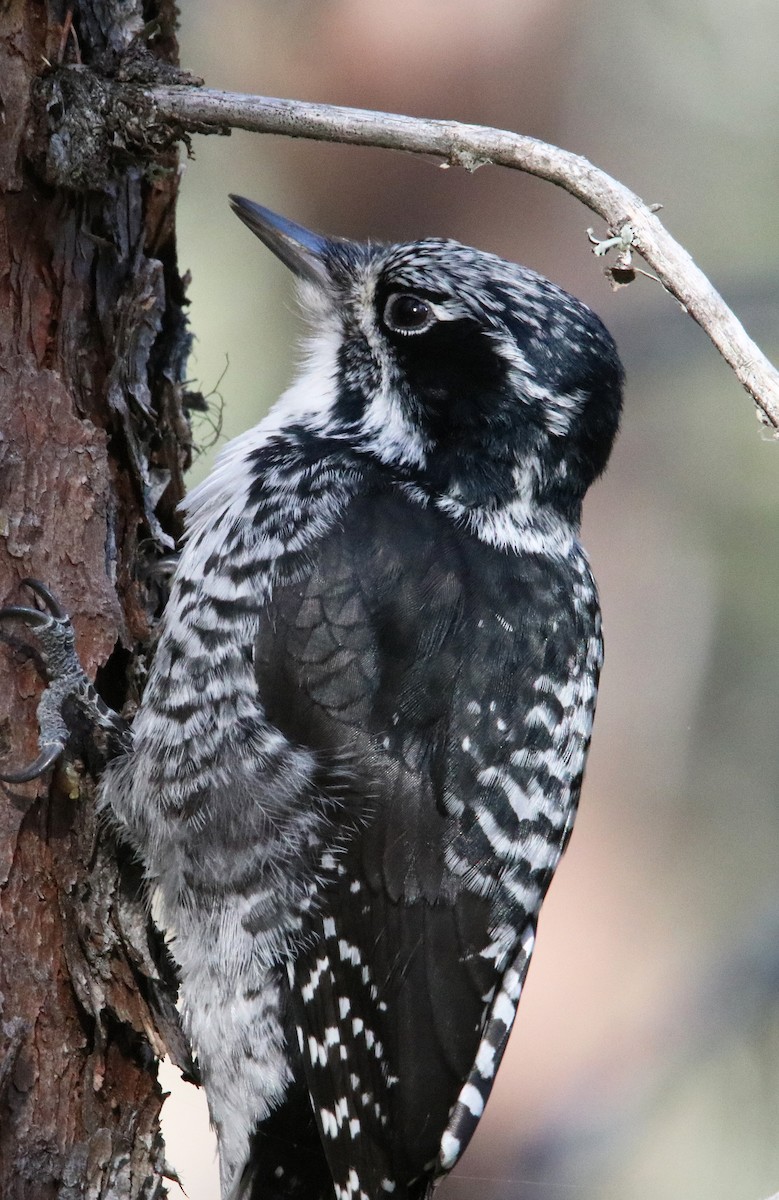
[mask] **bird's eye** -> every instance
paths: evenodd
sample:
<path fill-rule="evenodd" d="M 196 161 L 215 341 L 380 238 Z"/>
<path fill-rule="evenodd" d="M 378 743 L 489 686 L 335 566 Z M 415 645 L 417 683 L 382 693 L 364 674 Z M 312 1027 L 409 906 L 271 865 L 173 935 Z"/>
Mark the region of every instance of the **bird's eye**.
<path fill-rule="evenodd" d="M 435 321 L 435 316 L 431 305 L 423 299 L 410 293 L 395 293 L 389 297 L 384 308 L 383 320 L 387 328 L 394 332 L 405 334 L 419 334 L 429 329 Z"/>

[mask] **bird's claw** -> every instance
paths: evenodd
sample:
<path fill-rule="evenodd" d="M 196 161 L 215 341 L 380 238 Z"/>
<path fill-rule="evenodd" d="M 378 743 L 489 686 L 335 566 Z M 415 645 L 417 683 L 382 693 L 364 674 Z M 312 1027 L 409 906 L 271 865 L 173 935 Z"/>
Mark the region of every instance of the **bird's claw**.
<path fill-rule="evenodd" d="M 39 629 L 43 628 L 54 622 L 59 622 L 68 629 L 72 629 L 69 617 L 56 598 L 44 584 L 34 578 L 26 578 L 22 580 L 22 585 L 32 592 L 43 604 L 44 608 L 35 608 L 27 606 L 11 605 L 0 609 L 0 621 L 7 620 L 22 620 L 32 627 Z"/>
<path fill-rule="evenodd" d="M 43 646 L 46 671 L 52 681 L 44 692 L 39 703 L 38 714 L 41 733 L 39 754 L 32 764 L 15 771 L 0 772 L 0 781 L 13 784 L 33 781 L 47 772 L 61 757 L 68 740 L 68 731 L 61 711 L 63 701 L 72 687 L 73 681 L 83 675 L 75 653 L 75 638 L 70 618 L 56 598 L 42 582 L 27 577 L 21 582 L 42 604 L 41 608 L 13 605 L 0 609 L 0 622 L 21 620 L 37 635 Z"/>
<path fill-rule="evenodd" d="M 20 619 L 25 621 L 32 626 L 44 626 L 52 617 L 38 609 L 33 609 L 25 606 L 8 606 L 0 610 L 0 620 Z"/>
<path fill-rule="evenodd" d="M 22 584 L 42 601 L 50 616 L 56 619 L 70 623 L 70 619 L 67 613 L 53 594 L 42 582 L 30 577 L 22 579 Z M 35 609 L 27 611 L 39 612 L 41 610 Z"/>
<path fill-rule="evenodd" d="M 12 784 L 17 784 L 29 782 L 39 778 L 54 766 L 64 751 L 64 744 L 56 743 L 45 746 L 33 763 L 25 768 L 9 772 L 0 772 L 0 782 Z"/>

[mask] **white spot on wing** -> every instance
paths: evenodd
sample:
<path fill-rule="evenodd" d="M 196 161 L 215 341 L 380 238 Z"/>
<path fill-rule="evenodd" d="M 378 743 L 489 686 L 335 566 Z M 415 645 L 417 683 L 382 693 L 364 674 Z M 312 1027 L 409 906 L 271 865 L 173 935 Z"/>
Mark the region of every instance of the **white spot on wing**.
<path fill-rule="evenodd" d="M 444 1171 L 451 1170 L 460 1155 L 461 1147 L 461 1142 L 447 1130 L 444 1133 L 441 1142 L 439 1157 L 439 1161 Z"/>
<path fill-rule="evenodd" d="M 483 1097 L 476 1086 L 468 1082 L 462 1089 L 458 1099 L 471 1113 L 475 1118 L 479 1118 L 483 1114 L 484 1104 Z"/>

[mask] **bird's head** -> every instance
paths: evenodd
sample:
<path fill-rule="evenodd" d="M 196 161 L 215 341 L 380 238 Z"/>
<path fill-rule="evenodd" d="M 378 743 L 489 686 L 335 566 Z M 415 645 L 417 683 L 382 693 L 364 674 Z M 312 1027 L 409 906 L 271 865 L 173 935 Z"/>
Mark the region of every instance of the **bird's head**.
<path fill-rule="evenodd" d="M 606 466 L 620 418 L 622 370 L 612 337 L 589 308 L 535 272 L 451 240 L 431 239 L 392 245 L 375 245 L 322 237 L 243 198 L 230 197 L 236 214 L 298 277 L 303 307 L 313 327 L 309 364 L 296 393 L 297 403 L 331 435 L 345 438 L 435 495 L 466 508 L 500 508 L 520 497 L 528 508 L 551 509 L 575 524 L 585 491 Z"/>

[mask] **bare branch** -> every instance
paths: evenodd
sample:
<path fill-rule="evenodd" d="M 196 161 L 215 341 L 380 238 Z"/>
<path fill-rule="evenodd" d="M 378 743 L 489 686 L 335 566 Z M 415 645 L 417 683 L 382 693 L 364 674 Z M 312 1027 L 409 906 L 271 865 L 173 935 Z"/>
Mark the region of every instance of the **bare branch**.
<path fill-rule="evenodd" d="M 648 205 L 622 184 L 580 156 L 522 134 L 458 122 L 424 119 L 359 109 L 185 87 L 156 87 L 144 90 L 154 109 L 157 121 L 183 131 L 224 132 L 231 127 L 286 136 L 386 148 L 440 157 L 448 164 L 474 170 L 483 165 L 495 164 L 527 172 L 563 188 L 603 219 L 612 233 L 623 232 L 627 225 L 632 244 L 670 292 L 706 332 L 759 407 L 766 423 L 779 432 L 779 374 L 688 254 L 671 236 Z"/>

